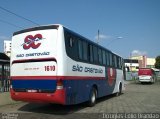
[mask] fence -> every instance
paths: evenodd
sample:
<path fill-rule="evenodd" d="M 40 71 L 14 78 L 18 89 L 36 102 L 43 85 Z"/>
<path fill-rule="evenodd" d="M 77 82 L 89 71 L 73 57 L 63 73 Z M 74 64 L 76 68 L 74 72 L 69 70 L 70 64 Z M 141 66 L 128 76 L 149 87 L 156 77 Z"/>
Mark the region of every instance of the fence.
<path fill-rule="evenodd" d="M 5 63 L 7 62 L 3 63 L 0 63 L 0 92 L 8 92 L 10 89 L 10 67 L 9 62 Z"/>
<path fill-rule="evenodd" d="M 138 72 L 126 72 L 126 80 L 136 80 L 138 77 Z"/>

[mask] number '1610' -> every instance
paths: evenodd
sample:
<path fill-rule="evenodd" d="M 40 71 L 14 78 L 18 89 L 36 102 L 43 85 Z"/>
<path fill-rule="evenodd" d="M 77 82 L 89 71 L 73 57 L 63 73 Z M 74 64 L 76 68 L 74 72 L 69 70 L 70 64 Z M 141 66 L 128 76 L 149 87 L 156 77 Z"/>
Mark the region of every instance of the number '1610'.
<path fill-rule="evenodd" d="M 55 71 L 55 66 L 45 66 L 45 71 Z"/>

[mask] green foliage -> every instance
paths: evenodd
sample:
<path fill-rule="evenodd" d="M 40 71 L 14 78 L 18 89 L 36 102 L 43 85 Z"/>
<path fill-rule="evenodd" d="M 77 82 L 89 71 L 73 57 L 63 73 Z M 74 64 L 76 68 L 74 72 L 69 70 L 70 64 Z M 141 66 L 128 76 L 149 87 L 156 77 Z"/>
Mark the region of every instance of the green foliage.
<path fill-rule="evenodd" d="M 160 69 L 160 56 L 157 56 L 156 59 L 155 68 Z"/>

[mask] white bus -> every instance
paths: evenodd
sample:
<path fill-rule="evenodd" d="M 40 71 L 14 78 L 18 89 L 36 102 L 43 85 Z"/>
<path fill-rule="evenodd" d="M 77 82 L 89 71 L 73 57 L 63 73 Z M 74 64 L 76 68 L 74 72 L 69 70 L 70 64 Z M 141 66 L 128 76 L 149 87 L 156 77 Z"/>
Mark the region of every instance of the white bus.
<path fill-rule="evenodd" d="M 112 94 L 114 93 L 119 94 L 124 90 L 123 69 L 123 59 L 119 56 L 115 54 L 111 51 L 99 45 L 76 33 L 61 25 L 49 25 L 47 26 L 43 26 L 31 28 L 19 31 L 14 33 L 12 39 L 11 62 L 11 95 L 12 99 L 30 102 L 39 102 L 56 103 L 66 105 L 76 104 L 88 101 L 90 106 L 93 106 L 96 102 L 97 98 Z"/>

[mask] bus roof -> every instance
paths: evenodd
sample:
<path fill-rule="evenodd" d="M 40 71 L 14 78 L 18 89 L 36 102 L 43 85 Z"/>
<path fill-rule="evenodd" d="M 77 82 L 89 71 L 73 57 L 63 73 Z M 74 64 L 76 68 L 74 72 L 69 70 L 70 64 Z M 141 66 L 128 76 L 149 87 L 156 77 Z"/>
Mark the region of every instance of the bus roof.
<path fill-rule="evenodd" d="M 32 31 L 40 30 L 49 29 L 58 29 L 59 25 L 57 24 L 54 24 L 50 25 L 45 25 L 33 27 L 21 30 L 13 33 L 13 36 L 16 35 L 27 32 Z"/>

